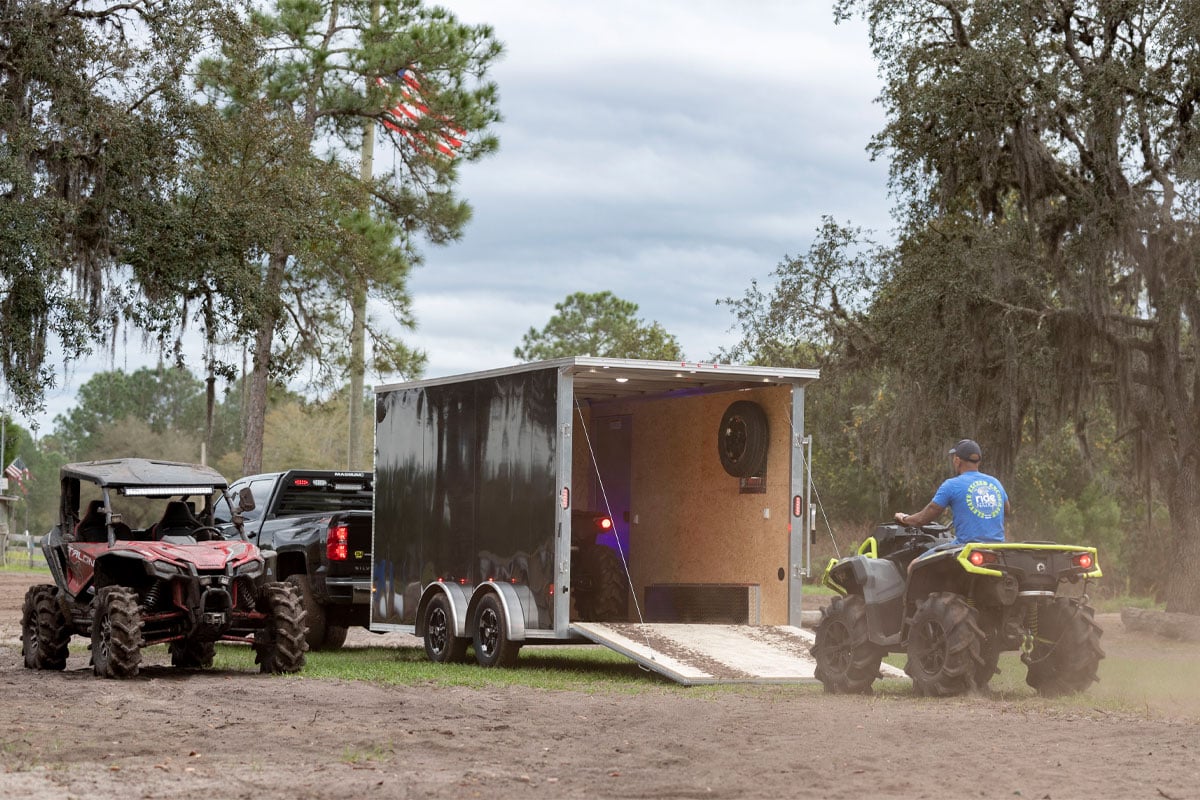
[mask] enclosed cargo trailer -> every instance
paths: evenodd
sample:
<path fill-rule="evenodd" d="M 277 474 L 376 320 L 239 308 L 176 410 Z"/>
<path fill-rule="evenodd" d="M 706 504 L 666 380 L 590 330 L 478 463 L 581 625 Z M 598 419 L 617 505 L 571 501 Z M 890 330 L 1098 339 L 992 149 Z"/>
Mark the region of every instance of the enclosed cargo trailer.
<path fill-rule="evenodd" d="M 805 388 L 820 376 L 816 370 L 572 357 L 465 375 L 380 386 L 376 391 L 376 444 L 372 629 L 420 635 L 432 660 L 464 659 L 469 644 L 482 665 L 512 663 L 521 645 L 598 641 L 684 683 L 805 680 L 812 677 L 808 632 L 801 630 L 802 582 L 809 571 L 811 450 L 804 428 Z M 618 554 L 623 611 L 598 613 L 582 553 L 598 541 Z M 594 540 L 571 529 L 607 519 L 609 528 Z"/>

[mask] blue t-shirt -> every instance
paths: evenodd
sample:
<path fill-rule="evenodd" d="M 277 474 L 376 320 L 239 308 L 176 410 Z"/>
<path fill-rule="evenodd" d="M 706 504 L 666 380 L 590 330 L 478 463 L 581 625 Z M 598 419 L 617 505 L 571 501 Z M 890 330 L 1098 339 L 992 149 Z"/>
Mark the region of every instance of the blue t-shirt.
<path fill-rule="evenodd" d="M 968 471 L 944 481 L 931 501 L 944 508 L 948 507 L 952 510 L 957 543 L 996 541 L 1004 541 L 1004 509 L 1007 499 L 1005 490 L 997 479 L 978 471 Z"/>

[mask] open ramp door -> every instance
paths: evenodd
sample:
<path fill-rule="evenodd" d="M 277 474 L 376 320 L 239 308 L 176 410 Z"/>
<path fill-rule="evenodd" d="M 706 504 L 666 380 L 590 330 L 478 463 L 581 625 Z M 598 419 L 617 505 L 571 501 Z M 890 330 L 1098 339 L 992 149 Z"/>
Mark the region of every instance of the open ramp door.
<path fill-rule="evenodd" d="M 814 682 L 815 662 L 808 653 L 813 641 L 812 632 L 796 627 L 707 624 L 575 622 L 571 624 L 572 631 L 596 643 L 610 648 L 667 677 L 684 685 L 727 683 L 789 683 Z M 881 666 L 885 677 L 904 677 L 902 671 L 885 664 Z"/>

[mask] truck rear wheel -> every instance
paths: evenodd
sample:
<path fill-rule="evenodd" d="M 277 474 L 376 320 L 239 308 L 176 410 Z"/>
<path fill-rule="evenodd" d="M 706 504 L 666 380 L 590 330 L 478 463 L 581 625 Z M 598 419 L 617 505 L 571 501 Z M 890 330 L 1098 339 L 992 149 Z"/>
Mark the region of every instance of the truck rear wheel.
<path fill-rule="evenodd" d="M 305 637 L 309 650 L 337 650 L 344 644 L 348 629 L 344 626 L 333 625 L 328 622 L 326 608 L 316 601 L 311 586 L 311 581 L 307 575 L 299 573 L 288 576 L 287 583 L 292 585 L 301 598 L 304 607 L 307 627 Z"/>
<path fill-rule="evenodd" d="M 1052 602 L 1039 607 L 1034 648 L 1025 659 L 1028 665 L 1026 682 L 1044 696 L 1056 696 L 1084 691 L 1097 680 L 1099 661 L 1105 656 L 1100 644 L 1101 630 L 1094 620 L 1094 609 L 1069 598 L 1057 598 Z"/>
<path fill-rule="evenodd" d="M 107 678 L 132 678 L 137 676 L 140 667 L 142 639 L 141 628 L 142 624 L 137 595 L 133 590 L 120 586 L 110 586 L 99 589 L 94 602 L 94 615 L 92 625 L 92 655 L 94 675 Z"/>
<path fill-rule="evenodd" d="M 975 688 L 976 676 L 985 663 L 980 651 L 985 636 L 976 621 L 976 612 L 958 593 L 932 593 L 918 604 L 909 633 L 906 672 L 912 677 L 917 694 L 924 696 L 949 696 L 963 694 Z"/>
<path fill-rule="evenodd" d="M 475 614 L 473 642 L 477 661 L 483 667 L 511 667 L 517 662 L 520 644 L 509 640 L 507 632 L 507 619 L 502 605 L 498 597 L 493 593 L 489 593 L 481 599 Z"/>
<path fill-rule="evenodd" d="M 57 587 L 50 585 L 35 585 L 27 590 L 24 601 L 22 617 L 22 648 L 25 668 L 60 670 L 65 668 L 69 650 L 70 631 L 57 598 Z"/>
<path fill-rule="evenodd" d="M 822 616 L 815 632 L 815 642 L 810 652 L 816 661 L 815 677 L 820 680 L 828 693 L 868 693 L 879 674 L 884 649 L 869 642 L 865 600 L 860 595 L 834 598 L 830 605 L 822 611 Z"/>
<path fill-rule="evenodd" d="M 432 597 L 425 610 L 423 623 L 425 652 L 430 660 L 436 663 L 450 663 L 464 661 L 468 640 L 455 636 L 452 612 L 449 601 L 444 594 L 439 593 Z"/>
<path fill-rule="evenodd" d="M 301 598 L 292 584 L 272 582 L 264 585 L 260 591 L 257 607 L 268 615 L 262 628 L 254 632 L 254 648 L 257 662 L 264 673 L 294 673 L 303 668 L 305 661 L 304 653 L 307 648 L 304 635 L 305 629 L 304 607 Z"/>

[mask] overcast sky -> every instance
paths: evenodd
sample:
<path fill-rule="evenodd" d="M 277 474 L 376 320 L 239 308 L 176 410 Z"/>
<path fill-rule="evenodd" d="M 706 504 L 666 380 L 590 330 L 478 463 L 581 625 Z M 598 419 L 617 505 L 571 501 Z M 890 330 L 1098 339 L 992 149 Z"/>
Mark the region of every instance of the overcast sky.
<path fill-rule="evenodd" d="M 474 217 L 460 242 L 426 250 L 426 262 L 412 275 L 411 288 L 419 330 L 408 340 L 428 353 L 428 377 L 514 364 L 513 350 L 530 327 L 542 328 L 568 293 L 609 291 L 638 305 L 641 319 L 659 322 L 680 341 L 688 360 L 709 360 L 721 346 L 733 343 L 732 316 L 716 299 L 741 295 L 753 279 L 764 280 L 783 257 L 805 252 L 823 214 L 885 233 L 889 228 L 885 164 L 870 162 L 865 147 L 884 120 L 876 102 L 879 82 L 861 21 L 834 25 L 829 0 L 714 2 L 707 0 L 450 0 L 444 4 L 466 22 L 492 24 L 507 53 L 492 71 L 500 90 L 500 151 L 482 162 L 462 165 L 460 192 L 474 207 Z M 155 363 L 134 336 L 116 352 L 79 364 L 50 394 L 41 432 L 50 431 L 52 417 L 73 405 L 75 392 L 93 371 Z"/>

